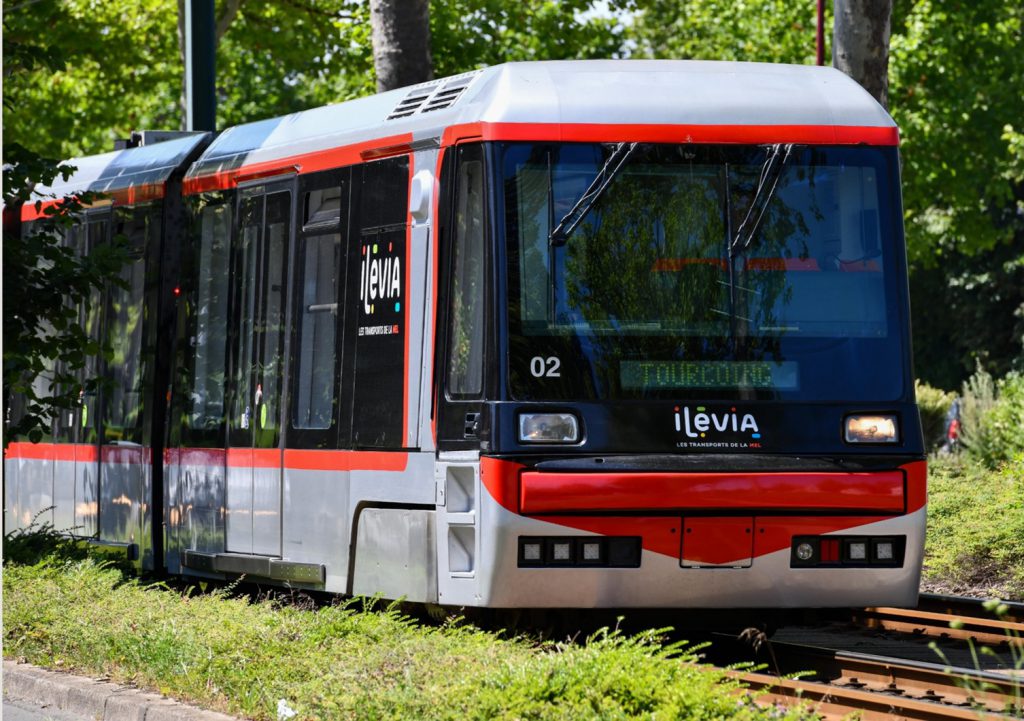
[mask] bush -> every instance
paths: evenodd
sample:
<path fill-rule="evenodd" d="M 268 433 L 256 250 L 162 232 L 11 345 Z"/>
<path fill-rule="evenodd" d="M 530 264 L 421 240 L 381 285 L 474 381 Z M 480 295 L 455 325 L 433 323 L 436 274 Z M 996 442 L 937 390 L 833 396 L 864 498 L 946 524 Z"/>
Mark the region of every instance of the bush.
<path fill-rule="evenodd" d="M 955 397 L 954 393 L 944 391 L 930 386 L 918 380 L 915 384 L 916 398 L 919 410 L 926 451 L 930 452 L 935 450 L 944 441 L 946 416 Z"/>
<path fill-rule="evenodd" d="M 964 448 L 974 459 L 990 468 L 994 468 L 1024 453 L 1024 375 L 1012 373 L 995 383 L 989 374 L 980 370 L 965 384 L 961 410 L 961 437 Z"/>
<path fill-rule="evenodd" d="M 993 407 L 982 417 L 979 438 L 979 459 L 993 468 L 1024 453 L 1024 375 L 1010 374 L 999 382 L 997 388 L 997 400 Z"/>

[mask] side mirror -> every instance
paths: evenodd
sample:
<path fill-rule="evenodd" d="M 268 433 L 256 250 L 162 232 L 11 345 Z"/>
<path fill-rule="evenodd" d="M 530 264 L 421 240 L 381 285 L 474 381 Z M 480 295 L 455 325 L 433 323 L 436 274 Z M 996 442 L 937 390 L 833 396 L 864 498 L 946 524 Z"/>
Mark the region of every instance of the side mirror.
<path fill-rule="evenodd" d="M 431 171 L 425 169 L 417 172 L 412 179 L 409 198 L 409 211 L 414 220 L 418 224 L 426 223 L 429 219 L 434 189 L 434 177 Z"/>

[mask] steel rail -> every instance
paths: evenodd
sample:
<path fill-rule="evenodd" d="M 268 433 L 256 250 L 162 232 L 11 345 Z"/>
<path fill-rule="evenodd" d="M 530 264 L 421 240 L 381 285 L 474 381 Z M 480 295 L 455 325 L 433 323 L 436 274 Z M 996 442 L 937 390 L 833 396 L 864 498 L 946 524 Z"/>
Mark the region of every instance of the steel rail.
<path fill-rule="evenodd" d="M 761 673 L 730 671 L 727 675 L 741 682 L 754 691 L 753 700 L 760 705 L 771 704 L 793 705 L 795 701 L 808 703 L 813 711 L 827 719 L 845 718 L 852 712 L 859 712 L 860 721 L 890 721 L 894 718 L 922 721 L 952 720 L 973 721 L 1005 721 L 1009 716 L 976 708 L 949 705 L 892 694 L 836 686 L 815 682 L 787 679 Z"/>
<path fill-rule="evenodd" d="M 1023 687 L 1024 671 L 1018 674 L 953 667 L 941 664 L 782 642 L 771 642 L 774 655 L 787 673 L 812 668 L 817 680 L 836 686 L 876 692 L 898 694 L 908 698 L 982 709 L 1002 714 L 1011 709 L 1019 715 L 1024 713 Z"/>
<path fill-rule="evenodd" d="M 1024 647 L 1024 623 L 973 616 L 966 613 L 943 613 L 918 609 L 907 609 L 884 607 L 870 607 L 856 610 L 852 614 L 853 621 L 868 628 L 877 628 L 911 634 L 967 640 L 988 645 L 1009 644 Z"/>
<path fill-rule="evenodd" d="M 988 599 L 923 593 L 919 597 L 918 607 L 920 610 L 982 618 L 992 618 L 993 614 L 984 608 L 984 604 L 988 603 Z M 1000 616 L 1000 620 L 1024 623 L 1024 603 L 1007 601 L 998 602 L 1005 607 L 1006 613 Z"/>

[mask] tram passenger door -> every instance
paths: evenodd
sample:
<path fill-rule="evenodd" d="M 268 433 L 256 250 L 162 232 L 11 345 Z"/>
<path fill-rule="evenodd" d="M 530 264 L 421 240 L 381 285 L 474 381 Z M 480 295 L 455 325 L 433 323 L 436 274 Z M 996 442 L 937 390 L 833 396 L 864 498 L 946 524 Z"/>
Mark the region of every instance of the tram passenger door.
<path fill-rule="evenodd" d="M 233 251 L 232 268 L 231 397 L 227 453 L 226 550 L 233 553 L 279 556 L 281 547 L 281 481 L 282 463 L 280 431 L 284 353 L 284 329 L 288 249 L 290 244 L 292 192 L 287 189 L 262 186 L 243 193 L 240 203 L 240 225 Z"/>

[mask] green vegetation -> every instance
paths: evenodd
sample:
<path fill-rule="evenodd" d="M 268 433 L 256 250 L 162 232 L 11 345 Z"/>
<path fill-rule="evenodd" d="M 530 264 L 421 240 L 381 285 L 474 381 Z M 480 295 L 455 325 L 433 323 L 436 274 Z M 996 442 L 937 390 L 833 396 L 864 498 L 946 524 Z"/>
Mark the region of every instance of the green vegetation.
<path fill-rule="evenodd" d="M 281 699 L 302 718 L 517 719 L 723 719 L 800 718 L 798 713 L 759 708 L 742 698 L 720 670 L 698 665 L 694 648 L 663 644 L 654 631 L 633 638 L 605 630 L 580 643 L 559 644 L 507 638 L 458 623 L 426 628 L 395 612 L 360 609 L 358 603 L 320 607 L 250 601 L 223 591 L 209 594 L 181 593 L 162 585 L 144 585 L 92 560 L 77 558 L 38 539 L 31 545 L 22 534 L 18 565 L 7 563 L 3 575 L 4 655 L 138 684 L 193 703 L 257 719 L 274 719 Z"/>
<path fill-rule="evenodd" d="M 980 368 L 963 385 L 959 396 L 937 389 L 919 381 L 915 383 L 916 396 L 919 407 L 926 450 L 935 452 L 943 442 L 946 416 L 954 399 L 959 397 L 960 444 L 967 461 L 979 464 L 991 470 L 1024 454 L 1024 374 L 1013 372 L 997 381 L 988 373 Z"/>
<path fill-rule="evenodd" d="M 970 456 L 938 456 L 930 461 L 929 476 L 928 528 L 925 565 L 925 580 L 944 592 L 978 594 L 1009 599 L 1024 599 L 1024 455 L 1020 455 L 994 472 L 971 460 Z"/>
<path fill-rule="evenodd" d="M 997 382 L 981 368 L 963 384 L 960 395 L 960 452 L 932 455 L 929 465 L 929 499 L 925 573 L 925 582 L 947 592 L 1024 599 L 1024 377 L 1014 372 Z M 941 428 L 954 395 L 917 383 L 917 395 L 927 447 L 933 451 L 942 440 Z"/>
<path fill-rule="evenodd" d="M 919 409 L 925 446 L 928 452 L 936 450 L 944 440 L 946 416 L 954 399 L 955 394 L 936 389 L 920 381 L 915 381 L 915 388 L 916 398 Z"/>
<path fill-rule="evenodd" d="M 1024 375 L 1013 373 L 995 383 L 985 373 L 979 372 L 970 382 L 985 389 L 985 394 L 975 394 L 971 416 L 965 415 L 963 443 L 967 453 L 990 469 L 1013 458 L 1024 455 Z M 963 407 L 966 413 L 968 406 L 966 402 Z M 972 396 L 965 394 L 965 400 Z"/>

